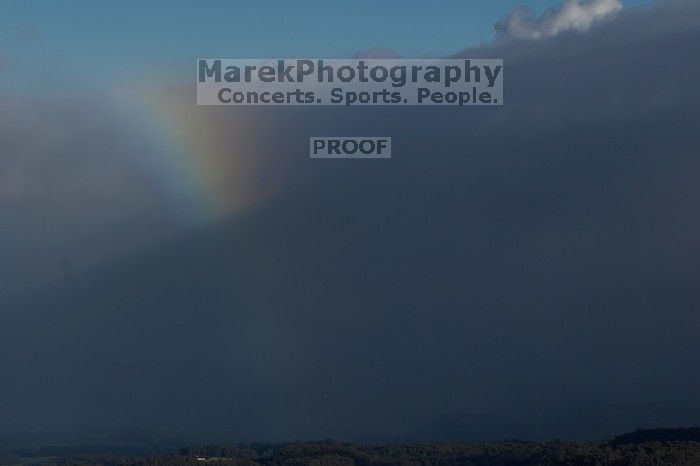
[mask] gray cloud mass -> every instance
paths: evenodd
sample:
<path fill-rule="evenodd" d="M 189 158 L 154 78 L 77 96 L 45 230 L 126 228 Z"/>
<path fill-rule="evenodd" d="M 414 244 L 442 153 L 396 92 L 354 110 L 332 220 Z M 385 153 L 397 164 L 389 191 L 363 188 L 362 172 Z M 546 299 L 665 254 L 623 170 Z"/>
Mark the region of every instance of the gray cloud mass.
<path fill-rule="evenodd" d="M 118 125 L 98 109 L 77 103 L 69 125 L 47 113 L 17 108 L 12 117 L 0 111 L 0 209 L 14 246 L 3 251 L 2 273 L 8 284 L 0 297 L 0 370 L 7 375 L 0 386 L 0 432 L 93 433 L 128 427 L 204 440 L 326 438 L 378 440 L 406 439 L 595 438 L 641 426 L 698 424 L 700 417 L 699 339 L 700 257 L 699 61 L 692 59 L 700 41 L 700 4 L 689 1 L 665 1 L 648 8 L 628 8 L 588 29 L 595 8 L 590 3 L 586 18 L 560 19 L 576 2 L 526 26 L 549 40 L 503 42 L 462 52 L 456 56 L 505 58 L 505 105 L 501 108 L 253 108 L 199 109 L 227 122 L 242 118 L 271 132 L 252 154 L 274 175 L 261 180 L 286 179 L 284 192 L 237 216 L 204 228 L 161 234 L 146 221 L 162 209 L 148 183 L 120 156 L 133 150 Z M 308 136 L 323 134 L 372 134 L 393 136 L 392 160 L 322 161 L 308 159 Z M 32 274 L 22 267 L 48 260 L 70 278 L 31 287 Z M 67 268 L 60 256 L 83 257 L 93 250 L 114 252 Z M 578 33 L 553 35 L 564 24 Z"/>

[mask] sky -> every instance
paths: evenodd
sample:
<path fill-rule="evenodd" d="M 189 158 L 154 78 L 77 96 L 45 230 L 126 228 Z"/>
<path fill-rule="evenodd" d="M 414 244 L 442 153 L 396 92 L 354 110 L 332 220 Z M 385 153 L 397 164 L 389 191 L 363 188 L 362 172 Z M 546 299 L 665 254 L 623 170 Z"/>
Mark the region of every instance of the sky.
<path fill-rule="evenodd" d="M 317 0 L 300 2 L 214 1 L 204 3 L 191 1 L 111 2 L 74 1 L 68 2 L 3 0 L 0 4 L 0 50 L 5 61 L 14 64 L 15 70 L 2 78 L 6 85 L 28 92 L 45 92 L 45 85 L 57 93 L 63 87 L 72 89 L 76 86 L 98 87 L 126 81 L 143 79 L 143 73 L 154 74 L 160 79 L 169 74 L 176 83 L 190 78 L 191 64 L 197 58 L 216 56 L 241 58 L 296 57 L 350 57 L 362 51 L 374 48 L 392 48 L 405 57 L 442 56 L 494 39 L 494 23 L 516 6 L 526 6 L 537 14 L 558 4 L 558 0 L 470 0 L 449 0 L 434 4 L 423 1 L 384 1 L 328 2 Z M 625 0 L 626 5 L 643 4 L 646 0 Z"/>
<path fill-rule="evenodd" d="M 229 15 L 195 10 L 184 2 L 144 11 L 142 3 L 83 3 L 69 10 L 50 4 L 0 1 L 0 267 L 0 410 L 0 443 L 25 437 L 53 444 L 88 439 L 104 443 L 135 433 L 145 444 L 169 437 L 185 443 L 322 439 L 386 441 L 402 440 L 597 439 L 641 427 L 696 425 L 700 422 L 699 340 L 700 222 L 698 61 L 692 59 L 700 42 L 700 4 L 694 0 L 662 0 L 642 6 L 603 0 L 583 4 L 567 0 L 560 9 L 534 2 L 532 15 L 508 2 L 462 2 L 428 14 L 424 4 L 401 2 L 402 18 L 388 24 L 376 19 L 346 35 L 336 31 L 355 24 L 362 12 L 324 4 L 328 14 L 288 6 L 258 29 L 250 18 L 265 16 L 264 6 L 239 7 Z M 195 105 L 195 56 L 351 56 L 374 47 L 388 47 L 408 56 L 503 57 L 506 103 L 501 107 L 204 107 Z M 309 160 L 308 137 L 321 134 L 372 134 L 392 136 L 391 160 Z M 335 24 L 304 28 L 315 18 Z M 425 24 L 426 34 L 415 34 L 414 24 Z M 85 84 L 84 69 L 99 85 Z"/>

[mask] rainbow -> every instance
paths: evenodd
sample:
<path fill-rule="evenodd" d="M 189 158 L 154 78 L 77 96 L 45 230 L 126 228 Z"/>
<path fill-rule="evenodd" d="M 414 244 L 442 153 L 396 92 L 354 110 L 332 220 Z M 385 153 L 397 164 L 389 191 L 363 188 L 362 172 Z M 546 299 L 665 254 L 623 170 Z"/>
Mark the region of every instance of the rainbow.
<path fill-rule="evenodd" d="M 168 201 L 169 208 L 178 221 L 190 226 L 195 226 L 213 222 L 241 211 L 253 202 L 257 191 L 249 180 L 254 158 L 238 139 L 249 132 L 245 121 L 235 120 L 231 113 L 224 114 L 208 107 L 196 107 L 194 97 L 181 88 L 170 89 L 154 86 L 150 88 L 121 88 L 113 93 L 114 103 L 132 133 L 139 141 L 143 140 L 144 149 L 132 155 L 141 169 L 145 171 Z"/>

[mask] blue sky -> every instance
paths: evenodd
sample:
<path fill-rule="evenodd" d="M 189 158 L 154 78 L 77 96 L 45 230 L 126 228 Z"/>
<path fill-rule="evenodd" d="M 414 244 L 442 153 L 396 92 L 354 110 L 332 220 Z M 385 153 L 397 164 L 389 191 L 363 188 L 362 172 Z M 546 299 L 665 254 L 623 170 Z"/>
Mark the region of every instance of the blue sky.
<path fill-rule="evenodd" d="M 393 48 L 406 57 L 442 56 L 491 39 L 495 22 L 517 5 L 527 5 L 537 13 L 558 4 L 560 0 L 450 0 L 436 2 L 401 0 L 334 2 L 317 0 L 305 1 L 245 1 L 235 2 L 213 1 L 202 2 L 173 0 L 108 2 L 81 0 L 61 2 L 48 1 L 0 0 L 0 55 L 5 73 L 0 74 L 1 83 L 8 87 L 26 87 L 47 81 L 59 88 L 79 80 L 97 82 L 129 80 L 143 73 L 158 73 L 164 69 L 178 77 L 189 72 L 196 57 L 266 58 L 271 57 L 346 57 L 373 47 Z M 627 5 L 640 4 L 645 0 L 626 0 Z"/>

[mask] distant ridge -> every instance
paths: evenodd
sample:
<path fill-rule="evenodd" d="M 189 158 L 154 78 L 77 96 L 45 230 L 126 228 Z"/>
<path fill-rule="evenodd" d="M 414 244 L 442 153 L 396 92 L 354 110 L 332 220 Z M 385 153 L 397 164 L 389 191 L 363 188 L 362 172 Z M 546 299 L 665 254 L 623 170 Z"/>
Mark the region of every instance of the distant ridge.
<path fill-rule="evenodd" d="M 638 465 L 643 466 L 700 466 L 700 427 L 642 429 L 619 435 L 608 441 L 579 442 L 556 440 L 545 442 L 504 441 L 500 442 L 476 442 L 454 441 L 411 443 L 348 443 L 331 440 L 278 443 L 253 442 L 234 445 L 206 445 L 181 448 L 179 452 L 157 456 L 133 454 L 125 455 L 110 447 L 74 448 L 25 448 L 0 452 L 0 465 L 66 466 L 70 465 L 93 466 L 212 466 L 402 466 L 435 465 L 458 466 L 568 466 L 581 465 L 616 466 Z"/>
<path fill-rule="evenodd" d="M 635 444 L 650 442 L 692 441 L 700 442 L 700 427 L 680 427 L 678 428 L 657 428 L 649 429 L 639 428 L 632 432 L 622 434 L 615 437 L 611 442 L 612 445 Z"/>

